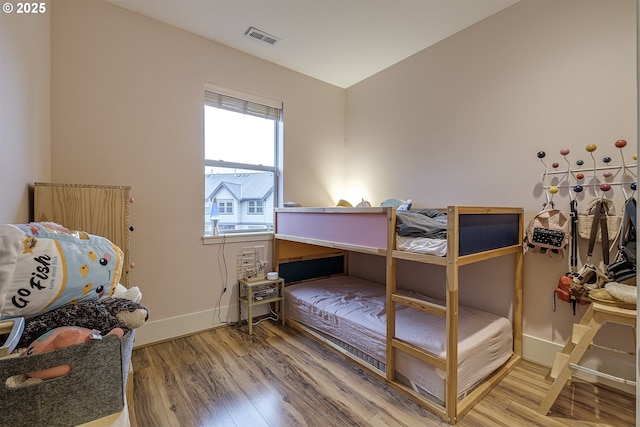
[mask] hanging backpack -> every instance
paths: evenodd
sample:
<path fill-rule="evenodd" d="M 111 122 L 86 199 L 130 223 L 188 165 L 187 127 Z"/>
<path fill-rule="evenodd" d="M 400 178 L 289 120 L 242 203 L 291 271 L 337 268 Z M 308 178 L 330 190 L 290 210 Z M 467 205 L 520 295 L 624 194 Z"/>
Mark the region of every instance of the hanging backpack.
<path fill-rule="evenodd" d="M 571 223 L 565 214 L 560 210 L 555 208 L 552 202 L 547 202 L 542 211 L 538 212 L 529 223 L 525 231 L 523 247 L 525 253 L 535 253 L 548 254 L 550 257 L 559 261 L 564 258 L 565 250 L 572 236 L 570 229 Z"/>
<path fill-rule="evenodd" d="M 615 261 L 607 267 L 607 275 L 611 281 L 621 282 L 630 279 L 635 278 L 636 274 L 636 209 L 636 201 L 633 197 L 625 201 L 623 216 L 620 229 L 620 236 L 618 244 L 618 253 Z"/>

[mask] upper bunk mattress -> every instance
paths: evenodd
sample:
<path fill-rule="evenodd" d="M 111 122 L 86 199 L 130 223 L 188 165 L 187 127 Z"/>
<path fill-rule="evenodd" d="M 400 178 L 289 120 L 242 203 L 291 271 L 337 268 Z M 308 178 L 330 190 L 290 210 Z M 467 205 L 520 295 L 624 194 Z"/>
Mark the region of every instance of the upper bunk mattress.
<path fill-rule="evenodd" d="M 289 285 L 284 290 L 284 304 L 286 317 L 319 330 L 360 350 L 381 362 L 386 362 L 386 291 L 383 285 L 350 276 L 338 276 L 329 278 Z M 458 396 L 462 395 L 508 360 L 513 353 L 512 328 L 508 319 L 482 311 L 459 306 L 458 379 Z M 425 349 L 444 358 L 446 354 L 446 335 L 445 318 L 402 305 L 397 305 L 396 320 L 396 337 Z M 444 402 L 445 373 L 438 369 L 403 352 L 397 352 L 396 370 L 411 381 L 416 389 L 421 388 Z M 428 301 L 441 304 L 442 302 L 414 292 L 398 292 Z"/>

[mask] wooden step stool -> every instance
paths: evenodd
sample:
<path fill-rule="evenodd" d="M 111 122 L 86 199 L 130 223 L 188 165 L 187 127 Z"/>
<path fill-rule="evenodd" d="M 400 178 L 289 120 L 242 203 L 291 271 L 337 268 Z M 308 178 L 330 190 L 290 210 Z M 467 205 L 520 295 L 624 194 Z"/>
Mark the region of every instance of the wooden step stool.
<path fill-rule="evenodd" d="M 549 376 L 555 380 L 539 407 L 538 412 L 544 415 L 547 414 L 572 374 L 574 370 L 584 370 L 596 375 L 620 381 L 620 379 L 601 372 L 581 367 L 578 364 L 584 354 L 591 345 L 595 336 L 599 330 L 606 322 L 610 322 L 628 325 L 634 328 L 634 336 L 635 338 L 636 309 L 626 309 L 599 303 L 592 303 L 579 323 L 573 325 L 572 339 L 566 344 L 562 351 L 557 353 Z M 635 385 L 634 381 L 623 380 L 624 383 Z"/>

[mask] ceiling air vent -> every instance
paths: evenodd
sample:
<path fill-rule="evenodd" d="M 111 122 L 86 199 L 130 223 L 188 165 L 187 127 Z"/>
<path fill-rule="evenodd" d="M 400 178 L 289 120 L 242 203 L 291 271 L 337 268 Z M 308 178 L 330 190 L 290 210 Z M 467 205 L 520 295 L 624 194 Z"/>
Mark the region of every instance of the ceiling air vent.
<path fill-rule="evenodd" d="M 260 30 L 253 27 L 250 27 L 245 34 L 249 37 L 262 41 L 269 44 L 273 45 L 279 41 L 279 38 Z"/>

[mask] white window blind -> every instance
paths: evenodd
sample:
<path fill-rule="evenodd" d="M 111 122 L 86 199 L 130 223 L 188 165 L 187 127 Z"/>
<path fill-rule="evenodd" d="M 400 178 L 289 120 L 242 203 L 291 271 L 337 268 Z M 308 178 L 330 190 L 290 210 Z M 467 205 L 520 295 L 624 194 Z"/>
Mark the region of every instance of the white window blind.
<path fill-rule="evenodd" d="M 279 121 L 283 103 L 256 96 L 244 94 L 237 94 L 234 90 L 207 83 L 205 86 L 205 105 L 213 107 L 273 120 Z"/>

